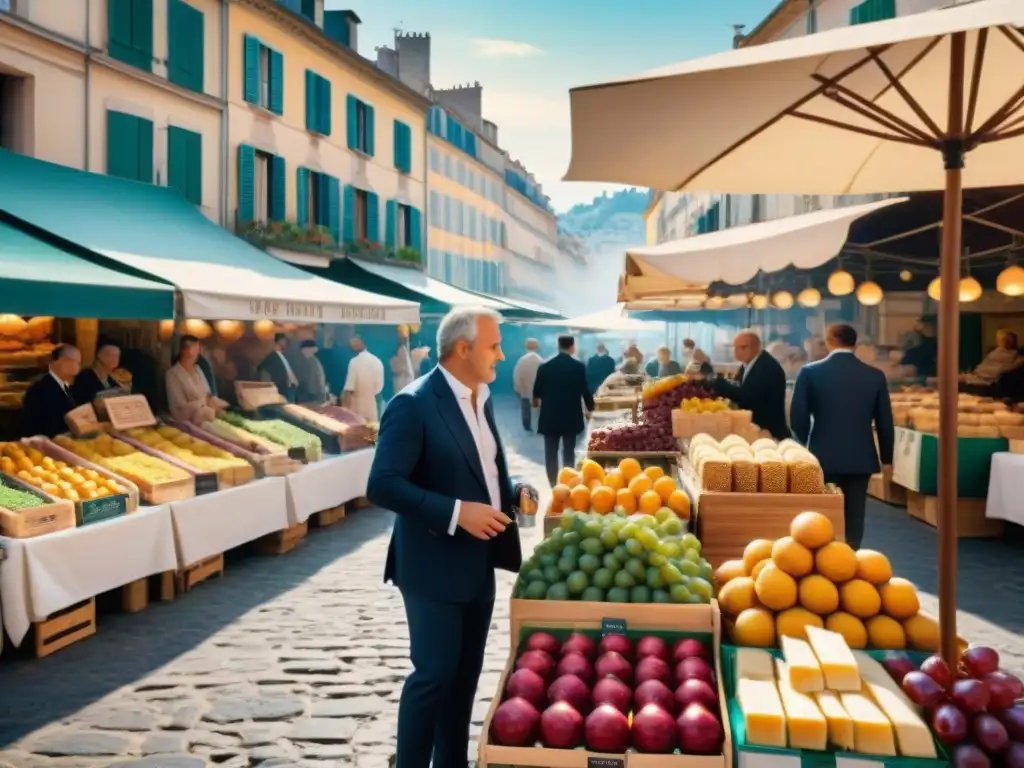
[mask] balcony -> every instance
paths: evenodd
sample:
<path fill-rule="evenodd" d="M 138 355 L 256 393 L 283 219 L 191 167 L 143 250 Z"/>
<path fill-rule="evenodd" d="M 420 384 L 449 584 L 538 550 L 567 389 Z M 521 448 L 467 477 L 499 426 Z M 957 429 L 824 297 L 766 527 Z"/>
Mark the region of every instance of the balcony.
<path fill-rule="evenodd" d="M 365 240 L 337 243 L 328 228 L 323 226 L 305 228 L 293 223 L 284 221 L 264 222 L 244 222 L 237 227 L 236 234 L 253 245 L 262 249 L 274 248 L 299 253 L 304 253 L 329 258 L 351 257 L 378 263 L 404 266 L 420 269 L 425 267 L 421 251 L 408 245 L 397 249 Z"/>

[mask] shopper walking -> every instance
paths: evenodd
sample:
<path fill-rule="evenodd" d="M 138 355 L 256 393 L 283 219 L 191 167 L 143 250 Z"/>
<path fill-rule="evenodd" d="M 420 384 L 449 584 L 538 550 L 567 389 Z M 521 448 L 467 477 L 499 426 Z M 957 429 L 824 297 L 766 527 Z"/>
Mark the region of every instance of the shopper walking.
<path fill-rule="evenodd" d="M 513 388 L 520 401 L 521 415 L 521 420 L 525 431 L 532 432 L 533 405 L 533 392 L 538 370 L 543 361 L 539 353 L 539 341 L 531 338 L 526 341 L 526 353 L 517 361 L 513 373 Z"/>
<path fill-rule="evenodd" d="M 853 353 L 857 343 L 857 333 L 850 325 L 840 324 L 828 328 L 826 343 L 830 351 L 824 360 L 803 366 L 798 374 L 790 406 L 790 420 L 794 435 L 809 448 L 821 464 L 827 482 L 835 483 L 844 494 L 845 538 L 850 547 L 859 548 L 863 538 L 868 485 L 871 475 L 879 471 L 879 463 L 891 466 L 894 447 L 894 426 L 886 378 L 883 372 L 857 359 Z"/>
<path fill-rule="evenodd" d="M 559 336 L 558 341 L 558 354 L 539 367 L 533 391 L 534 405 L 540 408 L 537 431 L 544 436 L 545 460 L 546 473 L 552 486 L 556 484 L 559 467 L 559 445 L 561 444 L 562 466 L 574 466 L 576 445 L 585 428 L 584 409 L 588 421 L 594 409 L 594 400 L 587 382 L 585 365 L 574 358 L 575 342 L 573 336 Z"/>
<path fill-rule="evenodd" d="M 353 336 L 350 340 L 350 346 L 355 355 L 349 363 L 343 390 L 343 405 L 361 416 L 368 421 L 375 422 L 379 420 L 378 399 L 384 387 L 384 371 L 382 361 L 368 351 L 361 337 Z"/>

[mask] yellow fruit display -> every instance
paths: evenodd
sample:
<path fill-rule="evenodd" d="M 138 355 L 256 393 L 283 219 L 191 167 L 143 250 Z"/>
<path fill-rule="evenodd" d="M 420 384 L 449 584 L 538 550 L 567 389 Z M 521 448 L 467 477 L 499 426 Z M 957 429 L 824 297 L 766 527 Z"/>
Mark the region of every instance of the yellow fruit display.
<path fill-rule="evenodd" d="M 729 400 L 722 398 L 699 398 L 695 397 L 684 400 L 680 403 L 680 410 L 686 413 L 698 413 L 703 414 L 724 412 L 732 409 L 732 404 Z"/>
<path fill-rule="evenodd" d="M 628 457 L 621 460 L 618 466 L 606 470 L 600 463 L 591 459 L 583 460 L 579 469 L 564 467 L 559 471 L 556 484 L 552 490 L 552 500 L 547 514 L 558 516 L 568 509 L 583 512 L 591 511 L 598 514 L 622 513 L 628 515 L 639 513 L 657 517 L 660 524 L 665 516 L 689 520 L 691 516 L 691 503 L 688 494 L 678 486 L 676 480 L 658 466 L 643 467 L 636 458 Z M 153 435 L 153 430 L 126 433 L 193 466 L 198 466 L 195 461 L 173 453 L 167 445 L 167 434 Z M 179 439 L 170 440 L 176 448 L 187 447 Z"/>
<path fill-rule="evenodd" d="M 605 472 L 602 466 L 594 460 L 587 459 L 582 462 L 580 469 L 580 474 L 582 482 L 588 485 L 594 480 L 603 481 L 605 477 Z"/>
<path fill-rule="evenodd" d="M 667 393 L 687 383 L 687 376 L 680 374 L 664 377 L 648 383 L 644 385 L 641 395 L 643 400 L 648 401 Z"/>
<path fill-rule="evenodd" d="M 64 435 L 55 438 L 56 443 L 91 463 L 97 464 L 139 485 L 148 486 L 191 478 L 189 473 L 163 460 L 138 451 L 131 445 L 108 434 L 104 433 L 94 438 L 86 439 L 74 439 Z"/>
<path fill-rule="evenodd" d="M 744 550 L 743 557 L 743 561 L 748 573 L 752 572 L 753 568 L 760 562 L 771 558 L 774 541 L 762 539 L 757 539 L 748 543 Z"/>
<path fill-rule="evenodd" d="M 794 607 L 776 614 L 776 637 L 787 636 L 806 640 L 806 629 L 807 625 L 823 628 L 824 624 L 821 617 L 801 607 Z"/>
<path fill-rule="evenodd" d="M 216 472 L 227 469 L 248 467 L 248 463 L 232 454 L 205 441 L 194 437 L 174 427 L 165 425 L 154 427 L 144 427 L 127 430 L 125 434 L 151 448 L 203 472 Z"/>
<path fill-rule="evenodd" d="M 770 611 L 755 607 L 743 611 L 735 618 L 731 632 L 734 643 L 741 646 L 762 647 L 770 647 L 775 645 L 776 639 L 774 617 Z"/>
<path fill-rule="evenodd" d="M 818 572 L 836 584 L 851 580 L 857 573 L 858 563 L 855 551 L 846 542 L 832 541 L 815 552 L 815 567 Z"/>
<path fill-rule="evenodd" d="M 792 536 L 778 539 L 772 547 L 771 559 L 776 566 L 795 578 L 800 578 L 812 572 L 814 567 L 814 557 L 811 550 L 797 542 Z"/>
<path fill-rule="evenodd" d="M 45 455 L 37 448 L 14 442 L 0 444 L 0 472 L 13 476 L 55 498 L 71 501 L 83 501 L 102 498 L 117 494 L 126 493 L 125 489 L 115 481 L 90 468 L 69 465 L 64 462 Z"/>
<path fill-rule="evenodd" d="M 819 616 L 826 616 L 837 610 L 839 606 L 839 591 L 833 582 L 819 574 L 810 574 L 801 579 L 798 585 L 798 598 L 801 606 Z"/>
<path fill-rule="evenodd" d="M 909 580 L 895 576 L 888 582 L 881 585 L 878 589 L 884 613 L 896 620 L 904 620 L 916 615 L 920 610 L 920 603 L 915 587 Z"/>
<path fill-rule="evenodd" d="M 840 603 L 843 610 L 861 619 L 868 619 L 878 614 L 881 609 L 881 599 L 877 590 L 871 583 L 862 579 L 854 579 L 840 586 Z"/>
<path fill-rule="evenodd" d="M 825 617 L 825 629 L 835 632 L 842 635 L 848 646 L 853 649 L 865 649 L 868 644 L 868 634 L 864 623 L 856 617 L 848 613 L 840 611 Z"/>
<path fill-rule="evenodd" d="M 749 575 L 742 560 L 731 560 L 725 562 L 716 569 L 714 576 L 715 582 L 720 589 L 726 584 L 734 579 Z"/>
<path fill-rule="evenodd" d="M 750 572 L 751 577 L 756 580 L 764 566 L 772 561 L 769 559 L 758 561 Z"/>
<path fill-rule="evenodd" d="M 857 551 L 856 556 L 858 565 L 857 577 L 875 585 L 884 584 L 892 578 L 893 572 L 889 560 L 882 554 L 873 550 L 862 549 Z"/>
<path fill-rule="evenodd" d="M 791 523 L 791 535 L 794 540 L 803 546 L 811 550 L 818 549 L 827 545 L 834 540 L 834 527 L 831 522 L 826 516 L 813 512 L 805 512 L 796 516 Z"/>
<path fill-rule="evenodd" d="M 738 615 L 747 609 L 756 607 L 758 601 L 756 591 L 755 583 L 753 579 L 747 576 L 742 576 L 731 580 L 719 590 L 718 600 L 722 609 L 729 615 Z"/>
<path fill-rule="evenodd" d="M 762 569 L 756 579 L 755 586 L 758 599 L 765 607 L 775 611 L 781 611 L 794 606 L 797 601 L 797 585 L 794 578 L 779 568 L 772 562 L 768 562 Z"/>
<path fill-rule="evenodd" d="M 889 616 L 877 615 L 864 622 L 868 635 L 870 647 L 885 650 L 903 650 L 906 646 L 906 638 L 904 629 L 899 622 Z"/>

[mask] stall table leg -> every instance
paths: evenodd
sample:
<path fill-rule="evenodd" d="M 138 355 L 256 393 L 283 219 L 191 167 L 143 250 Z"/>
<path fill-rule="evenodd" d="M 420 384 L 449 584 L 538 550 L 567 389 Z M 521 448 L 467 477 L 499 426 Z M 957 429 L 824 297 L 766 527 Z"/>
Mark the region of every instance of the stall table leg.
<path fill-rule="evenodd" d="M 152 578 L 157 579 L 157 587 L 159 598 L 162 602 L 173 601 L 175 597 L 175 571 L 165 571 Z"/>
<path fill-rule="evenodd" d="M 149 578 L 144 578 L 129 583 L 121 587 L 121 595 L 122 611 L 130 613 L 135 613 L 143 611 L 148 607 L 149 601 Z"/>
<path fill-rule="evenodd" d="M 308 522 L 304 522 L 270 534 L 261 538 L 257 543 L 259 550 L 265 554 L 280 555 L 291 551 L 297 547 L 308 531 Z"/>
<path fill-rule="evenodd" d="M 367 508 L 372 506 L 372 504 L 367 497 L 363 496 L 364 497 L 360 497 L 352 502 L 354 509 L 362 509 Z"/>
<path fill-rule="evenodd" d="M 74 643 L 91 636 L 96 633 L 96 609 L 94 597 L 81 602 L 50 615 L 45 621 L 33 623 L 35 652 L 37 658 L 44 658 Z"/>

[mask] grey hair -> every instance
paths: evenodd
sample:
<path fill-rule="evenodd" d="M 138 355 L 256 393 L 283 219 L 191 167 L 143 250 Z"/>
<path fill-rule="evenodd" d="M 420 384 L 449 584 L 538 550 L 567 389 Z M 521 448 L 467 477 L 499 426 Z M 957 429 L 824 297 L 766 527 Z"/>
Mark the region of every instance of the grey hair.
<path fill-rule="evenodd" d="M 753 329 L 749 328 L 740 330 L 737 334 L 735 338 L 746 337 L 753 339 L 756 343 L 758 347 L 763 347 L 763 341 L 759 333 Z"/>
<path fill-rule="evenodd" d="M 502 318 L 499 313 L 491 309 L 479 306 L 466 306 L 456 308 L 451 311 L 442 319 L 437 332 L 437 345 L 439 360 L 443 361 L 453 353 L 455 344 L 460 340 L 464 340 L 471 344 L 475 341 L 477 333 L 477 325 L 480 318 L 492 318 L 500 324 Z"/>

